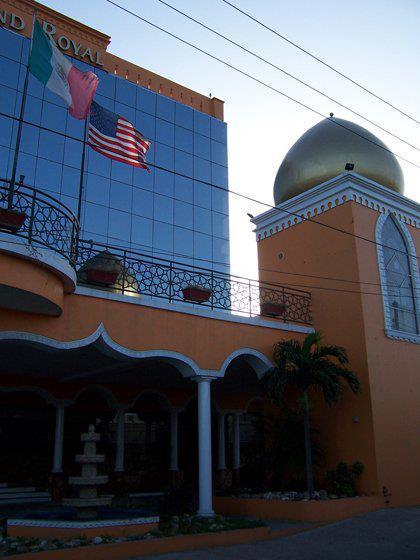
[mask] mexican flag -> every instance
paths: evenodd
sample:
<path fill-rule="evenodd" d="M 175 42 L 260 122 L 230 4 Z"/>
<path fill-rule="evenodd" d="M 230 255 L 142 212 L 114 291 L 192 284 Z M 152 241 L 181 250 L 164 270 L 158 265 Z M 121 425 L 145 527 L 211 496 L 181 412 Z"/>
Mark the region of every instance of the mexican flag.
<path fill-rule="evenodd" d="M 37 19 L 35 19 L 31 52 L 29 60 L 29 71 L 49 89 L 62 98 L 68 105 L 70 114 L 77 119 L 85 119 L 88 115 L 91 103 L 98 84 L 98 77 L 92 72 L 82 72 L 76 67 L 59 51 L 54 42 L 46 35 Z"/>

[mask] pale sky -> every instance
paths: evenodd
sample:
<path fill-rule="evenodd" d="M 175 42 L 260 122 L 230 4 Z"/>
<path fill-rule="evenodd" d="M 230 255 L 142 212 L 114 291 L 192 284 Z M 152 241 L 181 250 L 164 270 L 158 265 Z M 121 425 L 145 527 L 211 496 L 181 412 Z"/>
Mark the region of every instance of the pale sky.
<path fill-rule="evenodd" d="M 112 39 L 109 50 L 115 54 L 203 94 L 211 94 L 225 101 L 225 119 L 228 124 L 229 183 L 230 189 L 273 204 L 272 188 L 277 169 L 287 151 L 300 135 L 319 121 L 319 117 L 126 14 L 103 0 L 43 0 L 45 4 L 73 18 L 110 35 Z M 405 111 L 420 120 L 420 76 L 418 63 L 420 52 L 420 0 L 354 0 L 350 3 L 333 0 L 295 0 L 291 2 L 271 0 L 231 0 L 237 5 Z M 167 0 L 172 4 L 292 73 L 420 148 L 420 126 L 360 90 L 219 1 Z M 335 116 L 355 121 L 379 136 L 393 151 L 420 165 L 420 153 L 372 126 L 236 48 L 160 4 L 157 0 L 115 0 L 120 4 L 150 20 L 312 106 L 326 115 L 333 111 Z M 231 259 L 233 273 L 256 278 L 256 245 L 247 213 L 258 214 L 268 209 L 231 195 L 230 204 Z M 405 195 L 420 202 L 420 169 L 400 161 L 405 177 Z"/>

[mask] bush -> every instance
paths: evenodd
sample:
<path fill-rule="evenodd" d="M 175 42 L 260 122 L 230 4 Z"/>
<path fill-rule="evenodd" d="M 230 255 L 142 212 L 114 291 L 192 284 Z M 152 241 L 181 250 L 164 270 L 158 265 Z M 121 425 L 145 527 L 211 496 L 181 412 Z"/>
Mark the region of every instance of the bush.
<path fill-rule="evenodd" d="M 181 516 L 185 514 L 190 514 L 196 511 L 197 507 L 197 500 L 193 485 L 188 483 L 181 483 L 181 484 L 168 488 L 165 493 L 160 503 L 160 516 L 162 520 L 166 520 L 170 519 L 174 516 Z"/>
<path fill-rule="evenodd" d="M 362 474 L 364 467 L 362 463 L 357 461 L 350 466 L 347 463 L 343 462 L 338 463 L 336 469 L 332 469 L 327 472 L 327 478 L 331 485 L 332 492 L 337 495 L 350 497 L 356 495 L 355 486 L 357 478 Z"/>

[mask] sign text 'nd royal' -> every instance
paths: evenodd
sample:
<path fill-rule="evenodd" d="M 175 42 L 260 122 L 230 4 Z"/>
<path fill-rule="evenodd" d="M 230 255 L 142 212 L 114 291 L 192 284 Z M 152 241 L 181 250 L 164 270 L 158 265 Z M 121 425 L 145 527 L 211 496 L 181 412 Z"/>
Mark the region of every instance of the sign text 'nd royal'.
<path fill-rule="evenodd" d="M 42 21 L 42 25 L 45 32 L 57 45 L 61 50 L 82 59 L 88 59 L 92 63 L 102 66 L 103 64 L 100 58 L 100 52 L 87 47 L 82 44 L 70 39 L 64 34 L 58 36 L 56 26 L 46 21 Z M 18 15 L 13 13 L 9 13 L 5 10 L 0 10 L 0 25 L 19 31 L 23 31 L 25 28 L 25 21 Z"/>

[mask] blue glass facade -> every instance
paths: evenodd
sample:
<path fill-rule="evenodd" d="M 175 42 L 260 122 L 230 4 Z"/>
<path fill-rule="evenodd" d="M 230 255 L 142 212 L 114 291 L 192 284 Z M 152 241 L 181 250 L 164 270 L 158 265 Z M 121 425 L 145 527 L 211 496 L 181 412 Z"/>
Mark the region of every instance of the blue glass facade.
<path fill-rule="evenodd" d="M 226 123 L 104 71 L 73 60 L 83 70 L 92 69 L 100 79 L 95 101 L 130 120 L 152 143 L 147 159 L 151 173 L 106 158 L 87 147 L 83 181 L 82 234 L 84 238 L 211 268 L 223 269 L 220 263 L 229 263 L 228 192 L 227 149 Z M 16 175 L 25 174 L 25 183 L 54 195 L 76 213 L 80 181 L 83 144 L 84 122 L 71 117 L 61 99 L 47 90 L 30 74 L 23 130 Z M 30 40 L 2 28 L 0 34 L 0 177 L 10 179 L 18 122 L 9 117 L 19 117 Z"/>

